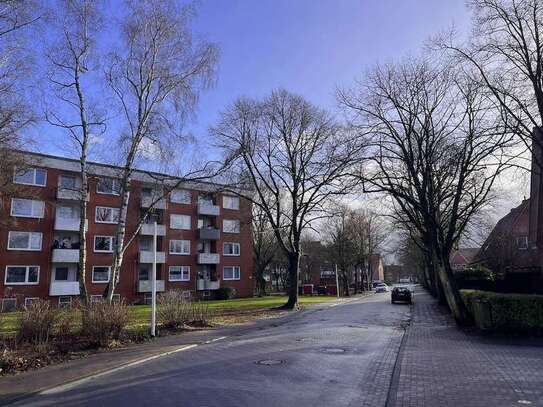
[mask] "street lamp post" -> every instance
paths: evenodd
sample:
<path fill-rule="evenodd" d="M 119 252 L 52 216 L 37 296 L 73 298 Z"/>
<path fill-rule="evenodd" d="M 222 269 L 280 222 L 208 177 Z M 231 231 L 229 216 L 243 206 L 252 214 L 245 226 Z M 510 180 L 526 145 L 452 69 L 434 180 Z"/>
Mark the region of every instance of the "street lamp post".
<path fill-rule="evenodd" d="M 157 248 L 156 250 L 157 242 L 157 224 L 156 219 L 154 223 L 153 242 L 153 256 L 151 284 L 152 284 L 151 291 L 152 289 L 152 303 L 151 326 L 151 336 L 154 337 L 156 336 L 156 279 L 157 257 Z"/>

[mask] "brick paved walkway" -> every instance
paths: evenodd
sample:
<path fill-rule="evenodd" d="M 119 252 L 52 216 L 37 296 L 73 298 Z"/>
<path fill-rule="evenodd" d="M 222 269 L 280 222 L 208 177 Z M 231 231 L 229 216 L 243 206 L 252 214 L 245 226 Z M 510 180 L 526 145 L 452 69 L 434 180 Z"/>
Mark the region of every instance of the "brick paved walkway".
<path fill-rule="evenodd" d="M 390 391 L 389 406 L 402 407 L 439 407 L 444 406 L 467 407 L 483 406 L 488 407 L 515 406 L 543 406 L 543 340 L 485 337 L 459 329 L 449 315 L 438 307 L 434 299 L 425 292 L 416 292 L 411 324 L 408 328 L 398 363 L 399 373 Z"/>

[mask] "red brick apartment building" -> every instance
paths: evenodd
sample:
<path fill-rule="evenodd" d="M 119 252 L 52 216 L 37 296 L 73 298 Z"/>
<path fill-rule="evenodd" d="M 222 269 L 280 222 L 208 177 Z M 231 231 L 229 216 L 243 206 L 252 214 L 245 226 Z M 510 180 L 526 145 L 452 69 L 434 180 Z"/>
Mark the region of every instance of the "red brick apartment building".
<path fill-rule="evenodd" d="M 150 278 L 153 258 L 152 245 L 155 218 L 158 223 L 157 259 L 157 291 L 177 289 L 198 297 L 212 298 L 219 287 L 235 287 L 237 297 L 253 296 L 252 266 L 251 207 L 249 201 L 221 193 L 219 185 L 203 183 L 186 183 L 159 201 L 125 254 L 116 295 L 130 303 L 143 303 L 150 299 Z M 78 293 L 79 213 L 80 193 L 76 192 L 81 183 L 78 173 L 79 164 L 77 160 L 24 152 L 31 166 L 23 172 L 14 170 L 14 182 L 23 185 L 21 195 L 2 203 L 0 210 L 0 294 L 3 310 L 23 305 L 35 298 L 46 298 L 67 306 Z M 109 279 L 113 244 L 120 198 L 116 190 L 119 182 L 114 177 L 120 171 L 116 167 L 94 163 L 89 166 L 91 175 L 88 192 L 87 285 L 93 300 L 102 295 Z M 141 215 L 155 198 L 156 178 L 143 171 L 134 172 L 128 212 L 127 237 L 135 232 Z"/>

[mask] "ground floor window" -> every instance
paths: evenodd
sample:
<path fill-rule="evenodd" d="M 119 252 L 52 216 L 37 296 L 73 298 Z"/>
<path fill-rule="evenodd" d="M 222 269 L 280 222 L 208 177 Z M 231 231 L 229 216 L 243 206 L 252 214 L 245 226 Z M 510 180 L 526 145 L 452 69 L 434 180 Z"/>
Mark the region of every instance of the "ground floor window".
<path fill-rule="evenodd" d="M 30 305 L 39 299 L 40 298 L 34 297 L 29 297 L 25 298 L 25 305 L 24 303 L 25 307 L 26 307 Z"/>
<path fill-rule="evenodd" d="M 150 293 L 145 293 L 144 296 L 144 304 L 149 305 L 151 305 L 152 301 L 152 294 Z"/>
<path fill-rule="evenodd" d="M 227 267 L 224 267 L 223 272 L 223 279 L 226 280 L 240 280 L 240 267 L 238 266 L 231 266 Z"/>
<path fill-rule="evenodd" d="M 101 295 L 91 295 L 90 300 L 91 303 L 98 303 L 103 301 L 103 296 Z"/>
<path fill-rule="evenodd" d="M 70 296 L 60 296 L 59 299 L 59 308 L 70 308 L 72 304 L 72 297 Z"/>
<path fill-rule="evenodd" d="M 190 300 L 192 295 L 190 290 L 184 290 L 186 291 L 182 291 L 182 295 L 184 299 Z"/>
<path fill-rule="evenodd" d="M 112 302 L 116 303 L 120 303 L 121 299 L 120 294 L 113 294 L 112 298 Z"/>
<path fill-rule="evenodd" d="M 15 311 L 17 306 L 17 303 L 16 298 L 3 298 L 2 301 L 2 312 L 8 312 Z"/>
<path fill-rule="evenodd" d="M 38 284 L 39 278 L 39 274 L 40 266 L 7 266 L 5 276 L 5 284 L 19 285 L 32 284 Z"/>

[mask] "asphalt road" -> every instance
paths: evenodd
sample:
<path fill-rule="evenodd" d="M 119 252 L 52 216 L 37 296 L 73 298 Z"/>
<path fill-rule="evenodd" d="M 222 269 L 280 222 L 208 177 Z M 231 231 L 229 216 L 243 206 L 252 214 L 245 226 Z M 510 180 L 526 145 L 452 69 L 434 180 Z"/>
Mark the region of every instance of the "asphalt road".
<path fill-rule="evenodd" d="M 403 331 L 400 326 L 409 316 L 409 307 L 405 305 L 391 305 L 389 292 L 335 306 L 326 305 L 270 326 L 246 330 L 238 335 L 232 335 L 212 343 L 196 347 L 92 379 L 71 387 L 57 389 L 51 394 L 44 394 L 22 401 L 18 405 L 45 406 L 183 406 L 218 406 L 223 407 L 238 406 L 384 406 Z"/>

